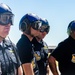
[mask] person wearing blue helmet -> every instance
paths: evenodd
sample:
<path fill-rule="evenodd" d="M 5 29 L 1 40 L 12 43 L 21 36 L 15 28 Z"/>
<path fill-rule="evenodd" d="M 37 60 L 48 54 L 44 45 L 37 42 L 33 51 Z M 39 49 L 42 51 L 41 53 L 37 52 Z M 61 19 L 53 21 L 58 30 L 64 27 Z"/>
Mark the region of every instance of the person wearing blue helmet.
<path fill-rule="evenodd" d="M 39 69 L 39 75 L 47 75 L 48 71 L 47 73 L 47 67 L 48 63 L 47 59 L 48 61 L 48 54 L 49 52 L 48 47 L 46 43 L 46 42 L 43 41 L 43 40 L 48 33 L 49 33 L 50 27 L 49 23 L 48 23 L 47 19 L 41 18 L 40 19 L 40 20 L 42 23 L 41 27 L 39 29 L 40 32 L 38 36 L 35 37 L 32 41 L 33 45 L 34 43 L 34 48 L 35 54 L 34 55 L 36 58 Z"/>
<path fill-rule="evenodd" d="M 14 14 L 12 12 L 11 8 L 7 5 L 3 3 L 1 3 L 0 6 L 0 75 L 23 75 L 23 73 L 20 60 L 18 54 L 16 50 L 17 50 L 16 46 L 9 40 L 6 39 L 6 38 L 9 33 L 11 25 L 13 25 L 13 20 Z"/>
<path fill-rule="evenodd" d="M 19 28 L 22 32 L 22 36 L 21 37 L 17 43 L 16 45 L 17 45 L 19 56 L 22 63 L 22 65 L 24 72 L 25 75 L 39 75 L 38 67 L 36 63 L 36 60 L 34 56 L 34 50 L 33 46 L 31 42 L 33 38 L 34 37 L 38 36 L 39 32 L 39 29 L 41 25 L 41 23 L 40 19 L 36 14 L 32 13 L 28 13 L 24 15 L 21 19 L 19 24 Z"/>
<path fill-rule="evenodd" d="M 67 28 L 68 38 L 67 37 L 64 41 L 60 42 L 56 48 L 50 56 L 49 59 L 50 64 L 52 71 L 54 75 L 59 75 L 54 73 L 57 73 L 56 70 L 54 58 L 55 59 L 58 61 L 59 68 L 61 75 L 75 75 L 75 20 L 74 20 L 70 22 Z"/>

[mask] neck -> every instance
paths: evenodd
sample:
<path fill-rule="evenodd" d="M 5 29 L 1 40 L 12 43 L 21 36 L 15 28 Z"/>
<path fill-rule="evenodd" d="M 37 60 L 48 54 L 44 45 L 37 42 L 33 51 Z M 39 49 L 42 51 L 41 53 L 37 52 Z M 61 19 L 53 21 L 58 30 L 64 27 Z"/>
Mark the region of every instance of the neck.
<path fill-rule="evenodd" d="M 4 40 L 4 38 L 0 36 L 0 42 Z"/>
<path fill-rule="evenodd" d="M 25 33 L 22 34 L 26 35 L 29 39 L 31 42 L 33 38 L 33 37 Z"/>
<path fill-rule="evenodd" d="M 40 38 L 36 37 L 37 41 L 40 42 L 42 40 Z"/>

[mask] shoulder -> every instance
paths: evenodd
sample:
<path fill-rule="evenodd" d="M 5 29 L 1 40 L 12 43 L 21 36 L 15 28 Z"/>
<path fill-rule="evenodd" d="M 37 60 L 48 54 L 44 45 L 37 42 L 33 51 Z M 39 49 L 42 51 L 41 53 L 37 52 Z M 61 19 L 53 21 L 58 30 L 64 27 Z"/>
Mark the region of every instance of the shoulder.
<path fill-rule="evenodd" d="M 66 50 L 69 46 L 69 42 L 68 38 L 60 42 L 54 50 L 55 51 L 60 52 L 62 51 L 60 50 L 65 51 L 65 48 Z"/>
<path fill-rule="evenodd" d="M 46 42 L 42 40 L 43 44 L 43 45 L 48 46 Z"/>
<path fill-rule="evenodd" d="M 10 47 L 15 49 L 16 51 L 17 49 L 17 48 L 15 44 L 10 40 L 5 39 L 4 42 L 7 47 Z"/>
<path fill-rule="evenodd" d="M 10 40 L 9 40 L 5 39 L 4 42 L 6 45 L 10 45 L 17 46 Z"/>
<path fill-rule="evenodd" d="M 22 36 L 18 41 L 16 45 L 21 46 L 30 45 L 31 43 L 31 42 L 27 36 L 26 35 L 22 35 Z"/>
<path fill-rule="evenodd" d="M 62 41 L 57 45 L 60 46 L 64 46 L 68 45 L 69 41 L 67 37 L 66 39 Z"/>

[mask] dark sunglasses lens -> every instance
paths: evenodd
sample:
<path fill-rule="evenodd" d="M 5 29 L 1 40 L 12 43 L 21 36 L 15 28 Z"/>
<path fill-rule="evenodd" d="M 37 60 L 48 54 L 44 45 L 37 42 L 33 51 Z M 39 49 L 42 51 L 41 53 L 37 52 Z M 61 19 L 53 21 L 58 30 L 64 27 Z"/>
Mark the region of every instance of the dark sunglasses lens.
<path fill-rule="evenodd" d="M 49 33 L 49 28 L 47 28 L 46 27 L 45 32 Z"/>
<path fill-rule="evenodd" d="M 35 23 L 31 26 L 36 30 L 40 30 L 39 29 L 41 26 L 41 22 L 39 21 L 38 21 L 34 22 Z"/>
<path fill-rule="evenodd" d="M 47 32 L 48 33 L 50 29 L 50 27 L 48 26 L 43 26 L 45 25 L 41 26 L 40 31 L 41 32 Z"/>
<path fill-rule="evenodd" d="M 9 24 L 9 22 L 12 26 L 13 24 L 13 15 L 9 14 L 1 14 L 0 17 L 0 24 L 5 25 Z"/>

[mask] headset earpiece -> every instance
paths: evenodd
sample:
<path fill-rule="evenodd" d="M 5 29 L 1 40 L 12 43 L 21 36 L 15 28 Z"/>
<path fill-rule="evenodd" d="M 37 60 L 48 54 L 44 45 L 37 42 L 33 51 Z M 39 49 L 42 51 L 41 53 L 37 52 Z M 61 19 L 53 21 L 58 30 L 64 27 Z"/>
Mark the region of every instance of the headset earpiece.
<path fill-rule="evenodd" d="M 19 28 L 20 30 L 24 32 L 25 31 L 28 29 L 29 22 L 28 19 L 26 19 L 20 23 Z"/>
<path fill-rule="evenodd" d="M 27 28 L 27 23 L 26 22 L 22 22 L 21 27 L 22 31 L 25 31 Z"/>

